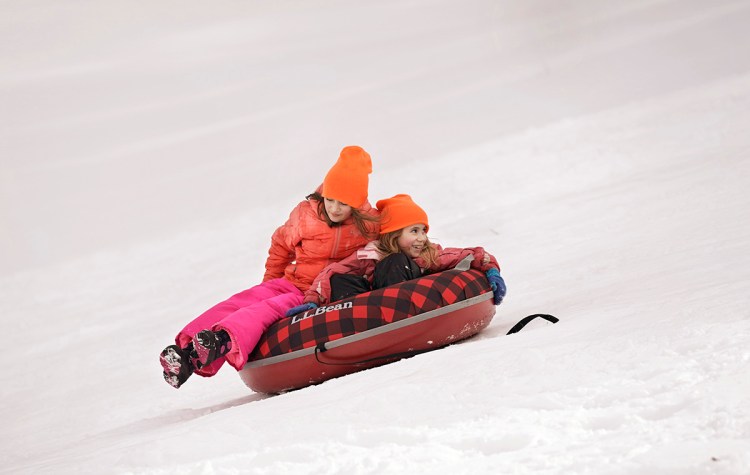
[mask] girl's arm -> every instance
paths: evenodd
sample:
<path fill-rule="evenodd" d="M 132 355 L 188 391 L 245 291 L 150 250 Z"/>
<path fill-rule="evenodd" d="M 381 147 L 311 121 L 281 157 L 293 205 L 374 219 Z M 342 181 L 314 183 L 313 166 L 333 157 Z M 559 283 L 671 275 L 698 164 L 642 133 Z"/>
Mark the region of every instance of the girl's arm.
<path fill-rule="evenodd" d="M 286 267 L 294 261 L 296 256 L 295 247 L 301 241 L 299 228 L 301 212 L 300 208 L 307 202 L 301 202 L 292 211 L 288 219 L 283 225 L 276 229 L 271 238 L 271 246 L 268 251 L 269 255 L 265 265 L 266 271 L 264 275 L 263 281 L 283 277 L 285 272 Z"/>
<path fill-rule="evenodd" d="M 472 256 L 471 268 L 485 272 L 492 268 L 501 269 L 495 257 L 488 253 L 481 247 L 475 247 L 471 248 L 438 248 L 437 265 L 428 270 L 435 272 L 450 269 L 454 267 L 467 256 Z"/>
<path fill-rule="evenodd" d="M 319 306 L 329 303 L 331 295 L 331 287 L 330 280 L 332 276 L 338 274 L 361 275 L 371 275 L 374 268 L 374 260 L 366 258 L 364 260 L 357 255 L 362 251 L 358 250 L 343 260 L 330 264 L 322 270 L 313 282 L 309 289 L 305 292 L 304 303 L 313 303 Z"/>

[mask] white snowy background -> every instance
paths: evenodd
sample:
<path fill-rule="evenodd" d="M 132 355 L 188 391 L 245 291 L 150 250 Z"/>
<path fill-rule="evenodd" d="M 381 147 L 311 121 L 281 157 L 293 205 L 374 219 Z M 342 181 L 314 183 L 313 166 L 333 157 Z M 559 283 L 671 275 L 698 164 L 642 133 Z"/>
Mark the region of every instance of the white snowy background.
<path fill-rule="evenodd" d="M 5 0 L 0 1 L 0 302 L 2 375 L 0 381 L 0 473 L 514 474 L 750 474 L 750 1 L 638 0 L 623 2 L 536 0 L 235 1 Z M 345 144 L 361 145 L 372 154 L 371 201 L 406 191 L 429 211 L 432 239 L 446 246 L 484 246 L 500 260 L 510 293 L 489 328 L 476 338 L 448 348 L 275 397 L 252 393 L 230 367 L 211 379 L 193 377 L 178 392 L 163 382 L 157 355 L 185 323 L 216 302 L 261 280 L 270 235 L 303 196 L 315 189 Z M 505 337 L 505 333 L 521 316 L 551 312 L 562 321 Z"/>

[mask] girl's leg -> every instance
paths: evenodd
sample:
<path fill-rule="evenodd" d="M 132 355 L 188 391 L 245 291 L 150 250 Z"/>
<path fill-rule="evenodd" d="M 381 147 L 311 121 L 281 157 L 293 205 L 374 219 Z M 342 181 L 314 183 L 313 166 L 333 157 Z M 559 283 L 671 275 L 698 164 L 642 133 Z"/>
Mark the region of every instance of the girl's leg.
<path fill-rule="evenodd" d="M 293 290 L 267 299 L 247 307 L 242 308 L 223 319 L 212 328 L 214 332 L 224 330 L 229 334 L 232 342 L 230 351 L 224 356 L 205 368 L 210 368 L 215 364 L 225 360 L 239 372 L 246 363 L 249 355 L 253 350 L 263 334 L 271 325 L 285 316 L 286 311 L 290 308 L 301 304 L 304 296 L 296 287 L 292 286 Z"/>
<path fill-rule="evenodd" d="M 365 277 L 353 275 L 341 274 L 335 274 L 331 277 L 330 282 L 331 292 L 330 301 L 333 302 L 357 295 L 371 290 L 369 282 Z"/>
<path fill-rule="evenodd" d="M 252 287 L 236 294 L 212 307 L 197 317 L 185 326 L 178 334 L 175 339 L 178 346 L 185 348 L 199 331 L 212 328 L 219 321 L 243 307 L 249 306 L 268 298 L 285 292 L 292 288 L 296 288 L 293 285 L 284 279 L 275 279 Z"/>
<path fill-rule="evenodd" d="M 414 279 L 421 277 L 422 273 L 416 262 L 404 253 L 396 253 L 388 256 L 377 263 L 373 275 L 373 289 L 377 289 Z"/>
<path fill-rule="evenodd" d="M 253 319 L 243 309 L 252 307 L 267 300 L 288 294 L 299 295 L 299 302 L 290 305 L 281 312 L 282 317 L 287 309 L 300 303 L 302 299 L 302 293 L 295 286 L 285 279 L 280 278 L 264 282 L 234 295 L 225 301 L 216 305 L 188 324 L 178 335 L 176 339 L 179 346 L 183 348 L 190 343 L 198 332 L 208 329 L 215 330 L 220 322 L 246 318 Z M 227 359 L 222 357 L 199 369 L 195 369 L 196 374 L 206 377 L 216 374 Z M 237 341 L 232 337 L 232 346 L 237 347 Z M 229 353 L 238 351 L 234 349 Z M 255 344 L 249 350 L 253 349 Z M 260 336 L 255 341 L 259 340 Z"/>

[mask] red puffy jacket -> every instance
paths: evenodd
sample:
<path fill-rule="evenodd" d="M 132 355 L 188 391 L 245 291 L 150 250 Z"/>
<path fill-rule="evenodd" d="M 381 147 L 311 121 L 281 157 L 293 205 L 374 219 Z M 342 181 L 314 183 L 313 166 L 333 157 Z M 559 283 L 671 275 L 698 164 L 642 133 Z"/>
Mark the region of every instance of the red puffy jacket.
<path fill-rule="evenodd" d="M 371 282 L 376 264 L 383 257 L 377 249 L 376 242 L 373 241 L 347 258 L 326 267 L 314 281 L 305 293 L 304 301 L 322 305 L 329 303 L 331 293 L 330 278 L 336 274 L 346 274 L 364 276 Z M 470 267 L 485 272 L 492 268 L 501 269 L 495 257 L 486 252 L 483 247 L 463 248 L 443 248 L 437 244 L 437 261 L 431 268 L 426 268 L 426 264 L 420 257 L 415 260 L 425 274 L 433 273 L 453 268 L 467 256 L 472 256 Z M 485 263 L 484 258 L 486 253 L 490 260 Z"/>
<path fill-rule="evenodd" d="M 310 198 L 298 204 L 292 211 L 287 221 L 274 232 L 271 239 L 271 245 L 265 267 L 264 281 L 276 278 L 284 277 L 304 293 L 323 268 L 348 256 L 365 245 L 369 240 L 360 233 L 351 217 L 340 224 L 330 226 L 320 218 L 317 211 L 319 202 Z M 363 213 L 377 216 L 379 212 L 366 202 L 358 210 Z M 372 223 L 374 233 L 378 232 L 377 223 Z"/>

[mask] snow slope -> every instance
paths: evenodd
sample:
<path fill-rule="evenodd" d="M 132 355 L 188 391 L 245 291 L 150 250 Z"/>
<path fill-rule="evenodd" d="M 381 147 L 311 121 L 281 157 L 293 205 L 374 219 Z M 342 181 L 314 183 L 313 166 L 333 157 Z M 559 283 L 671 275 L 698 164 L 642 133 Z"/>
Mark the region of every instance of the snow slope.
<path fill-rule="evenodd" d="M 746 211 L 750 206 L 750 39 L 748 2 L 638 1 L 617 5 L 598 2 L 348 2 L 336 1 L 253 3 L 160 2 L 139 7 L 111 0 L 95 3 L 38 1 L 4 5 L 1 46 L 3 275 L 0 279 L 0 317 L 4 327 L 0 470 L 9 473 L 443 473 L 750 474 L 750 227 Z M 163 383 L 156 356 L 185 322 L 219 300 L 260 280 L 269 236 L 299 198 L 316 186 L 343 144 L 360 143 L 373 154 L 372 199 L 409 191 L 431 214 L 431 238 L 445 245 L 482 245 L 499 257 L 510 291 L 490 327 L 474 340 L 274 398 L 253 394 L 229 368 L 212 379 L 193 378 L 178 392 Z M 536 311 L 556 314 L 562 321 L 506 337 L 505 332 L 517 319 Z"/>

